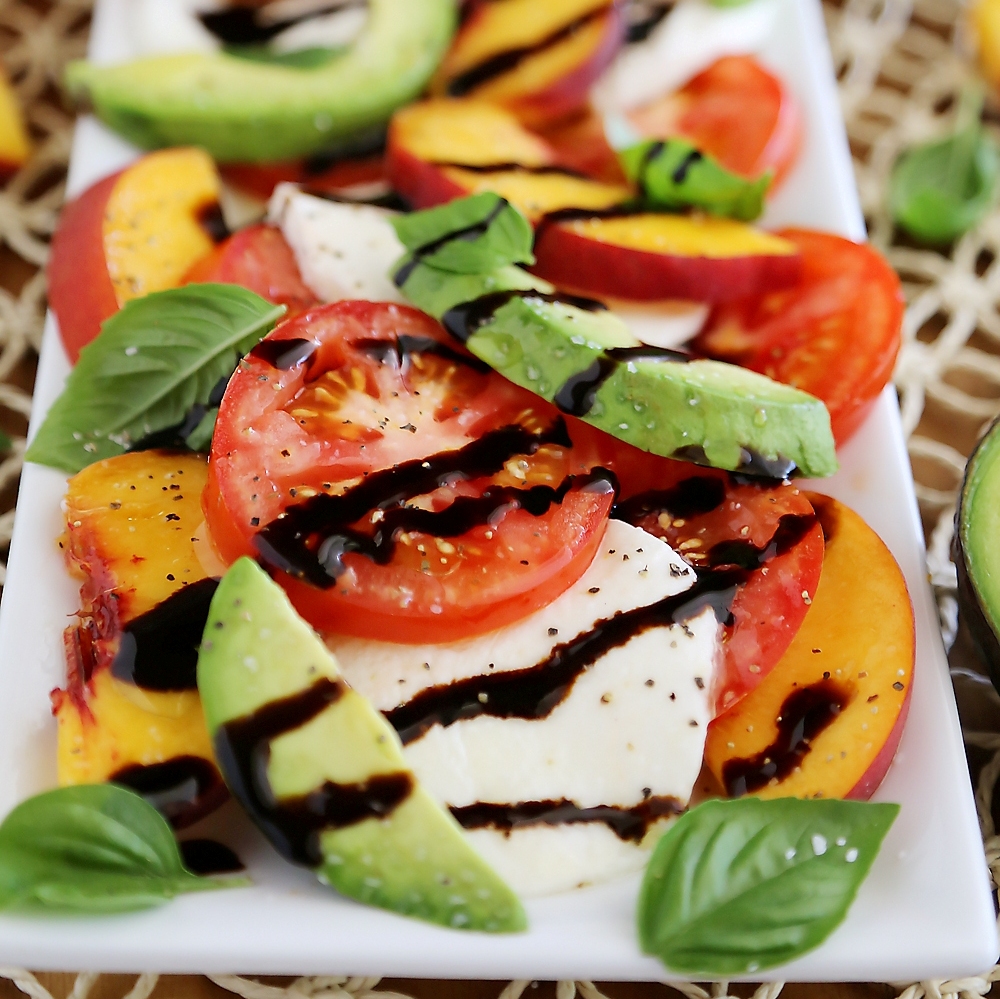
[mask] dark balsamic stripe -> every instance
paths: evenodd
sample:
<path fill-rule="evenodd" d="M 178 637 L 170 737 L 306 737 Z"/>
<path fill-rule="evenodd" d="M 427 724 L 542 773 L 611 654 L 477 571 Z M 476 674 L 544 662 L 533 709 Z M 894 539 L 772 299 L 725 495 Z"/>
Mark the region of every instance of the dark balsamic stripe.
<path fill-rule="evenodd" d="M 738 589 L 750 580 L 752 572 L 800 542 L 816 522 L 815 515 L 784 515 L 771 541 L 759 548 L 746 541 L 736 563 L 740 568 L 717 568 L 698 572 L 695 584 L 688 590 L 646 606 L 622 612 L 596 623 L 590 630 L 554 647 L 548 658 L 529 668 L 473 676 L 453 683 L 425 689 L 400 706 L 385 714 L 405 744 L 417 739 L 436 723 L 446 727 L 456 722 L 484 715 L 493 717 L 535 719 L 546 717 L 567 695 L 579 675 L 614 648 L 621 647 L 650 628 L 682 624 L 710 607 L 721 624 L 732 624 L 731 603 Z M 727 565 L 734 563 L 734 551 L 728 547 L 724 553 Z M 719 565 L 711 548 L 707 565 Z"/>
<path fill-rule="evenodd" d="M 517 491 L 518 495 L 501 495 L 500 486 L 481 498 L 460 498 L 443 511 L 426 511 L 404 506 L 409 499 L 432 492 L 458 477 L 469 480 L 498 473 L 513 456 L 534 454 L 545 443 L 573 447 L 562 420 L 537 434 L 518 424 L 492 430 L 463 448 L 405 462 L 367 476 L 359 485 L 338 496 L 320 494 L 289 508 L 263 528 L 253 539 L 260 558 L 270 568 L 283 571 L 325 589 L 333 586 L 342 568 L 341 557 L 348 552 L 358 552 L 379 561 L 391 557 L 395 531 L 425 529 L 440 536 L 457 536 L 502 504 L 516 502 L 530 510 L 558 502 L 557 491 L 545 486 Z M 384 514 L 371 535 L 364 535 L 350 527 L 376 510 Z"/>
<path fill-rule="evenodd" d="M 475 164 L 453 161 L 433 161 L 435 166 L 446 168 L 454 168 L 476 173 L 515 172 L 536 175 L 557 175 L 585 179 L 592 179 L 585 173 L 568 167 L 554 164 L 538 165 L 528 165 L 514 161 L 489 163 L 485 164 Z"/>
<path fill-rule="evenodd" d="M 235 873 L 245 870 L 245 866 L 236 853 L 226 845 L 210 839 L 197 838 L 182 841 L 178 843 L 185 868 L 193 873 L 201 875 Z"/>
<path fill-rule="evenodd" d="M 789 775 L 805 758 L 811 750 L 811 742 L 834 721 L 851 700 L 851 691 L 829 680 L 824 680 L 810 686 L 796 690 L 783 702 L 778 719 L 778 733 L 774 741 L 753 757 L 728 761 L 723 768 L 723 782 L 729 796 L 735 797 L 754 792 L 766 786 L 773 780 L 779 781 Z"/>
<path fill-rule="evenodd" d="M 248 356 L 262 361 L 279 370 L 288 370 L 302 363 L 309 362 L 318 348 L 318 344 L 314 341 L 302 338 L 273 339 L 268 338 L 261 341 L 249 352 Z"/>
<path fill-rule="evenodd" d="M 211 602 L 219 582 L 217 578 L 206 578 L 181 588 L 150 610 L 129 622 L 123 629 L 118 650 L 111 665 L 111 673 L 118 679 L 146 689 L 160 691 L 196 690 L 196 672 L 198 653 Z"/>
<path fill-rule="evenodd" d="M 653 361 L 686 362 L 692 359 L 689 355 L 680 351 L 645 345 L 633 347 L 610 348 L 596 357 L 588 368 L 569 377 L 556 393 L 553 400 L 556 406 L 562 411 L 579 418 L 589 413 L 600 389 L 622 363 L 641 361 Z"/>
<path fill-rule="evenodd" d="M 688 173 L 693 165 L 705 158 L 704 155 L 699 149 L 692 149 L 683 159 L 677 167 L 672 175 L 672 179 L 675 184 L 682 184 L 686 179 Z"/>
<path fill-rule="evenodd" d="M 187 826 L 223 803 L 229 795 L 216 766 L 209 759 L 188 755 L 183 755 L 153 764 L 131 764 L 117 770 L 109 777 L 109 781 L 126 787 L 136 792 L 155 808 L 175 827 Z"/>
<path fill-rule="evenodd" d="M 676 518 L 687 518 L 715 510 L 725 501 L 726 485 L 722 479 L 713 476 L 693 475 L 667 490 L 652 490 L 638 494 L 616 504 L 612 512 L 612 517 L 637 526 L 649 515 L 665 512 Z"/>
<path fill-rule="evenodd" d="M 448 345 L 430 337 L 411 336 L 403 334 L 390 339 L 366 339 L 354 341 L 353 345 L 355 349 L 384 363 L 391 359 L 401 369 L 407 365 L 411 356 L 432 355 L 469 368 L 481 374 L 487 374 L 492 370 L 489 365 L 472 355 L 459 352 Z"/>
<path fill-rule="evenodd" d="M 450 243 L 456 241 L 473 242 L 486 234 L 493 222 L 509 204 L 505 199 L 499 198 L 495 206 L 486 217 L 463 228 L 451 231 L 413 250 L 411 258 L 394 274 L 394 283 L 401 289 L 414 270 L 424 259 L 431 256 Z"/>
<path fill-rule="evenodd" d="M 460 342 L 466 343 L 477 330 L 491 321 L 498 310 L 517 297 L 527 301 L 538 301 L 568 305 L 587 311 L 606 311 L 606 305 L 596 300 L 568 294 L 552 295 L 529 289 L 513 289 L 489 293 L 471 301 L 458 304 L 444 313 L 440 321 L 445 329 Z"/>
<path fill-rule="evenodd" d="M 343 2 L 333 2 L 308 14 L 268 24 L 262 21 L 256 8 L 251 6 L 231 6 L 222 10 L 202 13 L 197 16 L 207 30 L 224 44 L 231 45 L 265 44 L 283 31 L 296 24 L 324 14 L 332 13 L 346 8 L 365 5 L 357 0 Z"/>
<path fill-rule="evenodd" d="M 338 700 L 348 689 L 343 682 L 325 677 L 299 693 L 266 704 L 250 715 L 227 722 L 216 731 L 214 741 L 217 758 L 233 795 L 280 853 L 291 861 L 312 867 L 321 863 L 320 835 L 323 831 L 347 827 L 371 817 L 386 817 L 408 797 L 413 787 L 411 774 L 404 772 L 380 774 L 358 783 L 325 783 L 305 795 L 277 798 L 267 776 L 271 742 L 280 735 L 300 728 Z"/>
<path fill-rule="evenodd" d="M 363 133 L 355 138 L 346 140 L 335 147 L 307 158 L 302 162 L 302 173 L 305 178 L 316 177 L 325 173 L 339 164 L 351 160 L 372 158 L 384 154 L 387 141 L 387 132 L 383 127 L 371 132 Z"/>
<path fill-rule="evenodd" d="M 655 28 L 661 22 L 674 6 L 673 0 L 662 0 L 658 3 L 641 0 L 633 0 L 625 6 L 628 23 L 626 31 L 625 44 L 633 44 L 645 41 Z"/>
<path fill-rule="evenodd" d="M 341 204 L 360 205 L 371 205 L 405 213 L 412 210 L 412 205 L 397 192 L 393 191 L 371 198 L 358 198 L 320 188 L 304 185 L 300 185 L 300 192 L 319 199 Z"/>
<path fill-rule="evenodd" d="M 676 798 L 664 796 L 649 797 L 634 807 L 600 806 L 581 808 L 569 799 L 522 802 L 516 804 L 476 803 L 468 806 L 451 808 L 452 814 L 464 829 L 494 828 L 509 834 L 514 829 L 540 825 L 559 825 L 598 822 L 605 823 L 622 841 L 641 842 L 650 826 L 659 819 L 680 814 L 685 810 Z"/>
<path fill-rule="evenodd" d="M 531 46 L 524 46 L 499 52 L 453 78 L 447 86 L 447 94 L 457 97 L 464 96 L 491 80 L 514 69 L 531 56 L 537 54 L 562 42 L 591 22 L 605 15 L 614 4 L 610 4 L 588 13 L 563 26 Z"/>
<path fill-rule="evenodd" d="M 218 202 L 211 202 L 200 209 L 197 216 L 199 224 L 204 231 L 214 243 L 219 244 L 232 234 L 226 222 L 221 206 Z"/>
<path fill-rule="evenodd" d="M 757 485 L 768 480 L 774 484 L 779 484 L 794 474 L 798 470 L 795 462 L 780 455 L 774 458 L 770 458 L 751 448 L 742 446 L 739 467 L 733 472 L 752 477 Z M 702 445 L 690 445 L 678 449 L 668 457 L 705 466 L 712 466 L 712 462 L 708 460 Z"/>

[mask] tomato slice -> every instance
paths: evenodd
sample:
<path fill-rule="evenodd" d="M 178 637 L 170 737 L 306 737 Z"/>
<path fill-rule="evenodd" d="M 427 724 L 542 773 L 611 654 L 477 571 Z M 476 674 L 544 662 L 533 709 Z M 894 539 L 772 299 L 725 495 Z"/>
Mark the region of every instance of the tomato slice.
<path fill-rule="evenodd" d="M 302 184 L 310 189 L 332 193 L 342 193 L 358 185 L 376 184 L 385 181 L 384 158 L 380 151 L 354 157 L 333 158 L 326 164 L 320 158 L 310 161 L 296 161 L 267 164 L 223 164 L 219 167 L 221 175 L 236 187 L 262 200 L 268 200 L 277 184 L 287 182 Z"/>
<path fill-rule="evenodd" d="M 874 401 L 891 378 L 900 343 L 904 304 L 900 281 L 886 260 L 873 248 L 831 234 L 802 230 L 787 230 L 778 234 L 796 244 L 802 252 L 803 270 L 800 283 L 790 288 L 718 306 L 694 344 L 697 350 L 710 357 L 742 365 L 813 394 L 825 402 L 830 412 L 832 430 L 837 443 L 843 443 L 860 425 Z"/>
<path fill-rule="evenodd" d="M 721 664 L 714 692 L 719 714 L 754 689 L 779 661 L 802 623 L 818 584 L 824 553 L 823 534 L 807 496 L 792 484 L 757 484 L 726 472 L 653 456 L 623 444 L 601 457 L 619 478 L 621 494 L 613 515 L 668 541 L 698 572 L 725 571 L 762 562 L 738 588 L 730 608 L 731 618 L 723 627 Z"/>
<path fill-rule="evenodd" d="M 192 267 L 185 277 L 184 283 L 205 282 L 233 283 L 244 287 L 274 303 L 286 305 L 291 316 L 317 305 L 319 301 L 303 281 L 293 252 L 278 228 L 263 224 L 255 224 L 240 230 L 226 239 Z"/>
<path fill-rule="evenodd" d="M 614 494 L 609 475 L 595 466 L 594 448 L 574 447 L 561 417 L 549 404 L 500 377 L 460 349 L 436 322 L 415 309 L 392 304 L 346 301 L 314 309 L 282 324 L 245 358 L 229 383 L 217 420 L 203 506 L 214 542 L 227 563 L 244 554 L 258 557 L 273 571 L 302 615 L 321 631 L 414 643 L 450 641 L 498 628 L 549 603 L 584 573 L 602 537 Z"/>
<path fill-rule="evenodd" d="M 695 76 L 681 89 L 632 112 L 629 117 L 640 132 L 659 139 L 682 134 L 734 172 L 753 179 L 770 169 L 774 175 L 772 190 L 781 182 L 795 161 L 802 139 L 801 114 L 797 104 L 782 82 L 750 56 L 725 56 Z"/>

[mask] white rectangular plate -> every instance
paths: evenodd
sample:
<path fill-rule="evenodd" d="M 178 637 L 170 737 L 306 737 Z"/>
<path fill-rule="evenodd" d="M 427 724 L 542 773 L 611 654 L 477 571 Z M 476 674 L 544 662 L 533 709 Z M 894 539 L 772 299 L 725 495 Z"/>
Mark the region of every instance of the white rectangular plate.
<path fill-rule="evenodd" d="M 39 969 L 284 974 L 324 973 L 424 977 L 631 980 L 670 980 L 662 964 L 639 953 L 633 924 L 638 876 L 527 903 L 531 929 L 523 935 L 497 937 L 443 930 L 346 901 L 319 885 L 309 872 L 284 864 L 230 806 L 212 821 L 228 824 L 226 839 L 238 848 L 256 885 L 250 889 L 184 896 L 156 910 L 120 917 L 61 919 L 0 916 L 0 962 Z M 902 803 L 902 811 L 846 921 L 819 950 L 756 979 L 893 981 L 956 977 L 988 969 L 998 952 L 992 904 L 955 705 L 924 567 L 922 534 L 893 392 L 887 389 L 862 431 L 841 451 L 842 471 L 819 486 L 858 511 L 887 543 L 905 572 L 917 618 L 917 667 L 909 721 L 895 762 L 876 798 Z M 77 586 L 67 575 L 56 545 L 65 477 L 49 469 L 29 464 L 24 471 L 0 625 L 0 816 L 28 795 L 55 785 L 55 732 L 47 692 L 65 682 L 61 632 L 78 606 Z M 769 208 L 766 223 L 812 226 L 860 239 L 864 234 L 817 0 L 781 0 L 776 32 L 761 55 L 788 83 L 806 110 L 807 142 L 794 172 Z M 135 151 L 86 118 L 78 128 L 70 180 L 72 194 L 136 156 Z M 51 319 L 45 333 L 31 426 L 35 429 L 66 378 L 68 365 Z M 91 53 L 105 56 L 121 48 L 122 0 L 101 0 Z"/>

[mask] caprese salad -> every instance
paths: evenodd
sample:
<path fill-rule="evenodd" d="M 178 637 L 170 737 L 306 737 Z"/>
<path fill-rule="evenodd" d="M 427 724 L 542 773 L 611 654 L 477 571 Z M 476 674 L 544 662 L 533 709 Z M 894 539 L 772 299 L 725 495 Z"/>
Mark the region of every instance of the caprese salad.
<path fill-rule="evenodd" d="M 793 166 L 802 125 L 792 94 L 746 51 L 771 30 L 770 0 L 736 4 L 496 0 L 465 5 L 457 34 L 446 2 L 179 4 L 168 35 L 160 3 L 136 4 L 133 31 L 153 38 L 142 59 L 117 66 L 76 65 L 70 79 L 110 124 L 141 144 L 191 143 L 151 153 L 90 188 L 64 210 L 49 266 L 51 300 L 74 370 L 27 455 L 69 473 L 61 547 L 82 584 L 80 619 L 66 630 L 67 686 L 54 692 L 60 784 L 131 787 L 181 830 L 233 796 L 281 853 L 349 896 L 455 927 L 509 932 L 525 926 L 518 896 L 570 890 L 650 865 L 640 902 L 640 942 L 678 970 L 744 970 L 795 956 L 761 941 L 755 957 L 682 956 L 676 946 L 678 856 L 701 836 L 780 850 L 780 865 L 839 863 L 841 918 L 892 820 L 892 806 L 853 806 L 838 799 L 869 797 L 887 771 L 906 720 L 914 659 L 913 614 L 901 572 L 876 534 L 840 502 L 796 487 L 795 476 L 824 477 L 890 376 L 899 342 L 901 299 L 897 277 L 873 249 L 826 233 L 755 228 L 767 194 Z M 232 183 L 269 196 L 264 218 L 231 232 L 219 207 L 222 186 L 211 153 Z"/>

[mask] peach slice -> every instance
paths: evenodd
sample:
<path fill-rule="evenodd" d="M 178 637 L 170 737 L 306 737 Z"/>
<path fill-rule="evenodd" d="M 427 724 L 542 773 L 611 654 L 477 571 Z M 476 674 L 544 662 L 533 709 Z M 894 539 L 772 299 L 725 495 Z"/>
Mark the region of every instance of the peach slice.
<path fill-rule="evenodd" d="M 591 180 L 559 166 L 554 150 L 545 141 L 524 128 L 510 112 L 479 100 L 432 100 L 403 109 L 394 116 L 389 131 L 387 151 L 388 173 L 392 186 L 418 209 L 488 189 L 507 198 L 535 222 L 544 214 L 566 208 L 603 209 L 620 203 L 632 194 L 629 186 Z"/>
<path fill-rule="evenodd" d="M 915 646 L 913 610 L 901 571 L 885 545 L 854 511 L 827 496 L 808 494 L 825 532 L 826 550 L 819 584 L 804 622 L 782 658 L 758 687 L 709 726 L 705 754 L 706 766 L 731 796 L 750 792 L 762 797 L 868 798 L 883 779 L 897 747 L 907 715 L 912 684 Z"/>
<path fill-rule="evenodd" d="M 536 238 L 536 273 L 558 285 L 597 295 L 609 295 L 636 300 L 684 299 L 718 303 L 750 294 L 761 288 L 774 289 L 796 283 L 801 271 L 801 256 L 795 244 L 737 221 L 698 214 L 685 215 L 638 213 L 576 218 L 542 224 Z"/>
<path fill-rule="evenodd" d="M 0 179 L 6 179 L 23 166 L 31 154 L 31 145 L 27 132 L 18 98 L 5 73 L 0 68 Z"/>
<path fill-rule="evenodd" d="M 564 116 L 585 105 L 590 86 L 612 60 L 624 37 L 624 24 L 620 6 L 607 0 L 550 0 L 542 5 L 533 0 L 495 0 L 477 7 L 464 24 L 432 82 L 432 94 L 479 97 L 508 107 L 528 124 L 538 124 Z"/>
<path fill-rule="evenodd" d="M 62 338 L 71 360 L 75 362 L 80 349 L 98 334 L 101 323 L 130 299 L 178 285 L 189 268 L 213 248 L 216 237 L 222 234 L 221 214 L 218 207 L 219 179 L 212 161 L 203 151 L 189 147 L 149 153 L 119 173 L 98 182 L 65 208 L 54 236 L 48 270 L 50 302 L 58 319 Z"/>

